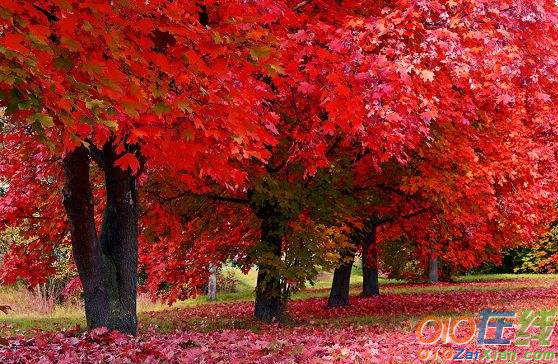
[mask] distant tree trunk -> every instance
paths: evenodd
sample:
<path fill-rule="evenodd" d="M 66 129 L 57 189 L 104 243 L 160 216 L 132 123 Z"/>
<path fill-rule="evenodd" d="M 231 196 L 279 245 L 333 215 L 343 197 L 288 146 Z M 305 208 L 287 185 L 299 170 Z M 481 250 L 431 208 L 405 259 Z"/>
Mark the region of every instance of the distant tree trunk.
<path fill-rule="evenodd" d="M 103 151 L 106 194 L 106 205 L 100 239 L 96 237 L 93 198 L 89 176 L 89 153 L 86 148 L 80 147 L 65 156 L 64 161 L 65 184 L 64 189 L 64 205 L 68 214 L 73 254 L 84 289 L 85 309 L 88 328 L 105 327 L 130 334 L 137 334 L 136 299 L 137 271 L 137 242 L 138 226 L 137 195 L 134 177 L 114 165 L 116 157 L 111 145 L 107 145 Z"/>
<path fill-rule="evenodd" d="M 344 262 L 334 271 L 332 284 L 328 301 L 328 307 L 332 308 L 334 307 L 349 306 L 350 279 L 354 258 L 354 252 L 346 252 L 343 254 Z"/>
<path fill-rule="evenodd" d="M 441 282 L 450 282 L 454 281 L 452 279 L 453 273 L 451 269 L 451 267 L 446 264 L 444 264 L 444 262 L 438 255 L 437 259 L 438 263 L 438 281 Z"/>
<path fill-rule="evenodd" d="M 367 223 L 361 234 L 362 257 L 363 285 L 362 296 L 366 297 L 379 295 L 378 266 L 378 255 L 376 241 L 376 223 Z"/>
<path fill-rule="evenodd" d="M 437 282 L 439 281 L 438 264 L 438 259 L 436 251 L 432 249 L 428 264 L 429 267 L 428 272 L 428 282 L 432 284 Z"/>
<path fill-rule="evenodd" d="M 258 272 L 256 289 L 255 312 L 254 314 L 256 319 L 267 322 L 284 320 L 284 291 L 283 282 L 277 268 L 271 263 L 260 263 L 258 266 Z M 261 240 L 260 245 L 262 254 L 278 260 L 281 259 L 282 249 L 282 242 L 285 223 L 274 208 L 267 207 L 259 209 L 258 213 L 261 223 Z"/>
<path fill-rule="evenodd" d="M 217 267 L 211 264 L 209 268 L 210 274 L 208 281 L 208 300 L 212 301 L 216 300 L 217 292 Z"/>

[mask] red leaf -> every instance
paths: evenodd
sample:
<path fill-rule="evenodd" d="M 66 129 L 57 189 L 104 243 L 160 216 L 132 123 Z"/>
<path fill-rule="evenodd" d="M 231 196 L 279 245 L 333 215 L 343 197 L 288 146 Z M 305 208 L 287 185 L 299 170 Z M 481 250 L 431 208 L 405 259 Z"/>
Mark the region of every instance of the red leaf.
<path fill-rule="evenodd" d="M 29 50 L 20 44 L 25 41 L 25 37 L 23 35 L 19 34 L 6 34 L 3 38 L 0 44 L 6 48 L 13 51 L 21 53 L 25 53 Z"/>
<path fill-rule="evenodd" d="M 308 94 L 312 93 L 315 89 L 315 86 L 307 82 L 301 82 L 298 87 L 297 90 L 304 94 Z"/>
<path fill-rule="evenodd" d="M 127 171 L 129 168 L 133 174 L 136 174 L 139 169 L 140 165 L 138 160 L 137 159 L 134 155 L 130 153 L 127 153 L 124 155 L 115 162 L 115 165 L 119 167 L 124 171 Z"/>

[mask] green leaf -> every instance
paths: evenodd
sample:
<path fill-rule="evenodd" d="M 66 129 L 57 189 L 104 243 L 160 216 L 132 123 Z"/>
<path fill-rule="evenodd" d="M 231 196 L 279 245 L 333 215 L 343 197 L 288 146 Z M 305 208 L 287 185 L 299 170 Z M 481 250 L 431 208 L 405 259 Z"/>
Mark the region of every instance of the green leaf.
<path fill-rule="evenodd" d="M 95 99 L 91 99 L 93 100 L 86 101 L 86 107 L 91 110 L 94 111 L 98 108 L 99 108 L 103 107 L 104 103 L 102 100 Z"/>
<path fill-rule="evenodd" d="M 66 47 L 72 51 L 77 51 L 82 50 L 81 44 L 75 40 L 71 38 L 66 36 L 62 36 L 61 39 L 61 43 L 66 46 Z"/>
<path fill-rule="evenodd" d="M 86 20 L 87 21 L 84 21 L 82 26 L 85 31 L 90 32 L 94 29 L 93 28 L 91 24 L 91 23 Z"/>
<path fill-rule="evenodd" d="M 93 120 L 95 119 L 86 116 L 82 116 L 80 119 L 80 122 L 84 124 L 91 125 L 93 125 L 95 121 Z"/>
<path fill-rule="evenodd" d="M 35 113 L 28 118 L 29 121 L 33 123 L 38 123 L 44 128 L 49 128 L 54 126 L 53 118 L 50 116 L 43 114 L 39 113 Z"/>
<path fill-rule="evenodd" d="M 72 60 L 66 57 L 62 56 L 58 57 L 54 60 L 55 69 L 56 68 L 60 70 L 67 71 L 71 69 L 73 65 L 73 64 Z"/>
<path fill-rule="evenodd" d="M 122 93 L 122 89 L 119 84 L 115 82 L 109 78 L 103 78 L 102 81 L 102 85 L 107 87 L 119 93 Z"/>
<path fill-rule="evenodd" d="M 165 93 L 163 89 L 157 86 L 156 86 L 152 88 L 152 95 L 156 98 L 161 98 L 165 96 Z"/>
<path fill-rule="evenodd" d="M 284 69 L 282 66 L 273 64 L 267 64 L 266 67 L 269 74 L 272 75 L 277 73 L 278 74 L 282 74 L 284 73 Z"/>
<path fill-rule="evenodd" d="M 215 43 L 218 44 L 222 44 L 222 42 L 223 42 L 221 37 L 219 33 L 217 32 L 213 32 L 212 36 Z"/>
<path fill-rule="evenodd" d="M 86 63 L 82 65 L 83 70 L 85 70 L 88 74 L 92 75 L 101 74 L 103 71 L 103 69 L 101 65 L 100 64 L 92 63 Z"/>
<path fill-rule="evenodd" d="M 52 151 L 55 149 L 54 143 L 46 136 L 42 123 L 38 120 L 32 122 L 32 128 L 35 133 L 37 133 L 38 138 L 41 143 L 45 145 Z M 34 114 L 37 115 L 39 114 Z"/>
<path fill-rule="evenodd" d="M 171 109 L 166 104 L 162 103 L 159 103 L 153 106 L 153 111 L 158 115 L 156 116 L 160 116 L 165 113 L 170 111 Z"/>
<path fill-rule="evenodd" d="M 117 130 L 119 125 L 117 121 L 113 120 L 100 120 L 100 122 L 110 128 L 110 129 Z"/>
<path fill-rule="evenodd" d="M 177 102 L 177 105 L 182 112 L 186 112 L 191 113 L 193 112 L 193 110 L 190 106 L 186 101 L 181 100 Z"/>
<path fill-rule="evenodd" d="M 259 60 L 260 58 L 264 58 L 268 56 L 270 54 L 271 50 L 269 47 L 263 46 L 262 47 L 258 47 L 256 48 L 250 49 L 250 53 L 251 57 L 255 60 Z"/>
<path fill-rule="evenodd" d="M 0 8 L 0 18 L 7 20 L 11 23 L 12 19 L 12 15 L 11 12 L 3 8 Z"/>
<path fill-rule="evenodd" d="M 192 131 L 187 129 L 186 129 L 181 132 L 181 136 L 183 140 L 190 141 L 192 140 L 194 135 Z"/>
<path fill-rule="evenodd" d="M 136 108 L 136 105 L 130 102 L 123 102 L 124 112 L 129 116 L 137 119 L 139 116 L 139 114 Z"/>

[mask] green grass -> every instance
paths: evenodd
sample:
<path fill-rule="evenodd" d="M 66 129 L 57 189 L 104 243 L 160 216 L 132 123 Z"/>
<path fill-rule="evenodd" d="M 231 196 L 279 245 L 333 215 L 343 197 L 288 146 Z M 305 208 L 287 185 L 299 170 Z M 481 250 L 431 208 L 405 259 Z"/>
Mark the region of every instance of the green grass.
<path fill-rule="evenodd" d="M 554 280 L 558 279 L 558 274 L 480 274 L 478 275 L 467 275 L 456 277 L 455 281 L 462 282 L 479 282 L 499 280 L 519 280 L 523 279 L 540 280 Z"/>
<path fill-rule="evenodd" d="M 74 328 L 79 325 L 82 329 L 86 326 L 82 307 L 78 305 L 56 306 L 51 312 L 43 312 L 38 309 L 30 294 L 24 290 L 11 287 L 0 288 L 0 305 L 8 305 L 15 309 L 6 315 L 0 314 L 0 332 L 7 334 L 22 333 L 30 335 L 37 329 L 45 331 L 57 331 Z M 555 285 L 558 275 L 545 275 L 529 274 L 513 275 L 509 274 L 499 275 L 458 276 L 454 283 L 435 285 L 408 285 L 401 281 L 380 279 L 382 294 L 402 294 L 441 293 L 471 291 L 490 291 L 544 287 Z M 227 328 L 243 328 L 255 331 L 260 330 L 260 324 L 252 320 L 240 320 L 233 317 L 224 317 L 210 320 L 196 319 L 188 319 L 178 322 L 173 312 L 193 306 L 211 304 L 204 295 L 176 303 L 173 307 L 158 302 L 154 303 L 141 296 L 138 301 L 138 314 L 142 330 L 153 325 L 159 332 L 170 332 L 176 329 L 187 330 L 191 328 L 202 331 L 209 331 Z M 233 271 L 239 282 L 237 292 L 218 294 L 217 303 L 253 300 L 257 272 L 252 270 L 245 274 L 234 268 L 224 268 Z M 345 317 L 314 321 L 316 325 L 333 325 L 352 324 L 363 325 L 378 324 L 385 326 L 407 322 L 415 324 L 413 317 L 385 317 L 380 314 L 361 317 Z M 307 287 L 293 295 L 293 300 L 317 297 L 327 297 L 332 277 L 331 273 L 322 273 L 312 286 Z M 362 276 L 357 272 L 352 275 L 351 295 L 359 295 Z M 467 286 L 463 283 L 479 283 Z M 485 285 L 484 282 L 493 282 Z"/>

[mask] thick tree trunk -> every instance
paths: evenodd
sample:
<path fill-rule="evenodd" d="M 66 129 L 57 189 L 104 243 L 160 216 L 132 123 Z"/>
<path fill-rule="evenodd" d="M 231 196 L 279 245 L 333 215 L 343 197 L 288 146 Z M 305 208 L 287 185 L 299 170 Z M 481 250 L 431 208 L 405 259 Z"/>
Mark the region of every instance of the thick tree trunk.
<path fill-rule="evenodd" d="M 283 282 L 277 269 L 272 262 L 267 263 L 262 263 L 258 265 L 258 271 L 256 291 L 255 310 L 254 314 L 256 319 L 267 322 L 284 320 L 284 291 Z M 258 215 L 261 221 L 261 242 L 262 254 L 268 255 L 270 258 L 280 260 L 282 255 L 283 222 L 279 214 L 275 213 L 274 209 L 259 210 Z"/>
<path fill-rule="evenodd" d="M 106 193 L 106 205 L 100 239 L 101 247 L 107 262 L 108 273 L 110 278 L 109 291 L 109 313 L 108 328 L 135 335 L 137 329 L 136 301 L 137 295 L 138 241 L 138 205 L 135 178 L 115 165 L 114 163 L 117 158 L 111 146 L 107 145 L 104 149 L 104 153 Z"/>
<path fill-rule="evenodd" d="M 84 147 L 80 147 L 66 155 L 63 162 L 64 166 L 65 183 L 63 192 L 64 204 L 68 217 L 73 253 L 74 258 L 84 290 L 85 310 L 88 328 L 107 326 L 109 320 L 108 305 L 108 277 L 105 273 L 106 267 L 96 233 L 93 198 L 89 177 L 89 159 L 88 152 Z"/>
<path fill-rule="evenodd" d="M 217 292 L 217 267 L 213 265 L 210 265 L 209 269 L 210 275 L 208 279 L 208 288 L 207 290 L 208 300 L 212 301 L 216 300 Z"/>
<path fill-rule="evenodd" d="M 349 261 L 345 260 L 334 272 L 332 284 L 328 301 L 328 307 L 335 307 L 348 306 L 349 304 L 350 280 L 354 257 L 354 253 L 347 252 L 346 254 L 343 254 L 345 259 L 350 259 Z"/>
<path fill-rule="evenodd" d="M 366 226 L 362 234 L 362 239 L 361 243 L 362 249 L 362 259 L 363 285 L 362 296 L 379 296 L 378 265 L 378 255 L 376 243 L 376 225 L 372 224 L 370 226 Z"/>
<path fill-rule="evenodd" d="M 81 147 L 67 154 L 64 160 L 65 183 L 64 190 L 64 203 L 69 219 L 73 253 L 84 290 L 85 308 L 88 328 L 105 327 L 134 335 L 137 330 L 136 301 L 137 269 L 137 233 L 138 229 L 137 196 L 134 178 L 114 165 L 115 155 L 109 145 L 104 151 L 104 166 L 106 186 L 106 205 L 100 240 L 96 235 L 93 199 L 89 177 L 89 157 L 87 149 Z"/>

